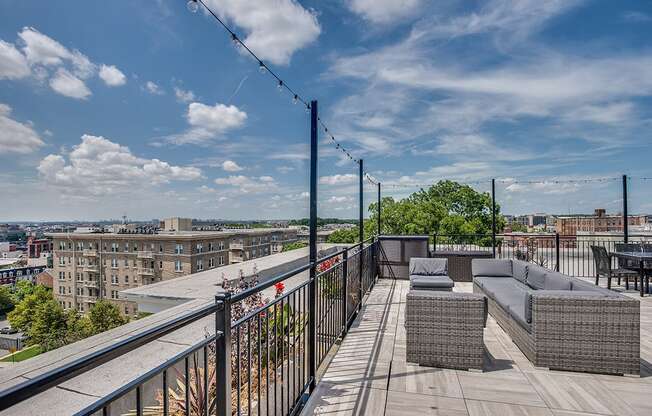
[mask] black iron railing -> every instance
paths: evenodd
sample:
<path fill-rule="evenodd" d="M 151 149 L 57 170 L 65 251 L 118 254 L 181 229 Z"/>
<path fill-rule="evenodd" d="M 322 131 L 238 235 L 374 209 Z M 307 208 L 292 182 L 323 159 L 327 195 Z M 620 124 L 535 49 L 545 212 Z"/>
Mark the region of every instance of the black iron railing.
<path fill-rule="evenodd" d="M 310 360 L 314 359 L 316 368 L 322 364 L 339 338 L 343 337 L 362 304 L 363 295 L 372 289 L 377 277 L 377 241 L 370 239 L 321 258 L 314 264 L 307 264 L 242 292 L 218 294 L 214 303 L 193 311 L 4 391 L 0 392 L 0 410 L 5 410 L 48 389 L 175 331 L 196 323 L 198 329 L 207 330 L 198 321 L 214 316 L 215 332 L 204 339 L 122 386 L 76 414 L 81 415 L 195 415 L 294 414 L 305 402 L 315 381 L 315 375 L 310 373 Z M 278 290 L 275 298 L 267 302 L 262 300 L 262 291 L 280 283 L 287 284 L 288 290 Z M 315 278 L 305 277 L 304 272 L 316 267 Z"/>
<path fill-rule="evenodd" d="M 625 243 L 625 236 L 621 234 L 594 234 L 588 235 L 566 236 L 554 233 L 524 233 L 520 234 L 497 234 L 496 239 L 496 258 L 519 259 L 538 264 L 549 269 L 556 270 L 568 275 L 580 277 L 595 277 L 595 266 L 591 246 L 603 246 L 609 252 L 617 251 L 618 245 Z M 433 251 L 492 251 L 492 236 L 488 234 L 434 234 L 433 239 Z M 632 234 L 627 237 L 630 243 L 649 242 L 650 236 Z M 617 267 L 615 258 L 613 266 Z"/>

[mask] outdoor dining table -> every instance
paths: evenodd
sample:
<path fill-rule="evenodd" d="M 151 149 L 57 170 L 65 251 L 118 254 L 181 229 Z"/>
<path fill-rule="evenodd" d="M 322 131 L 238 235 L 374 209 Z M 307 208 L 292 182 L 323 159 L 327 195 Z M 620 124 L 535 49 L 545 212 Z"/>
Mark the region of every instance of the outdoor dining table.
<path fill-rule="evenodd" d="M 611 252 L 610 254 L 614 257 L 625 260 L 626 266 L 622 266 L 620 267 L 638 271 L 640 279 L 640 296 L 643 297 L 645 292 L 649 292 L 649 278 L 647 281 L 647 285 L 645 288 L 644 283 L 646 276 L 652 274 L 652 252 L 633 252 Z M 638 267 L 628 266 L 635 263 Z"/>

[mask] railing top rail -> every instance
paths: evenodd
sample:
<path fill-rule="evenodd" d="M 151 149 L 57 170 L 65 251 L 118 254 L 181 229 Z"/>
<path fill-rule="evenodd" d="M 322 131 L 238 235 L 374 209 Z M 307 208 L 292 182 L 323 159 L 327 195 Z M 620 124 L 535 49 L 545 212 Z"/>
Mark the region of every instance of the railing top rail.
<path fill-rule="evenodd" d="M 382 235 L 377 237 L 379 238 L 377 239 L 382 240 L 387 239 L 387 240 L 414 239 L 429 239 L 431 235 Z"/>
<path fill-rule="evenodd" d="M 278 276 L 265 282 L 259 284 L 246 290 L 233 295 L 232 294 L 231 301 L 235 303 L 244 299 L 250 296 L 268 288 L 274 285 L 298 274 L 308 270 L 312 267 L 313 263 L 308 263 L 304 265 L 289 271 Z"/>
<path fill-rule="evenodd" d="M 216 312 L 217 304 L 209 304 L 199 309 L 186 313 L 170 321 L 165 322 L 138 334 L 77 359 L 69 363 L 42 374 L 22 383 L 18 384 L 0 392 L 0 411 L 7 409 L 12 406 L 66 381 L 152 341 L 172 332 L 190 323 Z"/>

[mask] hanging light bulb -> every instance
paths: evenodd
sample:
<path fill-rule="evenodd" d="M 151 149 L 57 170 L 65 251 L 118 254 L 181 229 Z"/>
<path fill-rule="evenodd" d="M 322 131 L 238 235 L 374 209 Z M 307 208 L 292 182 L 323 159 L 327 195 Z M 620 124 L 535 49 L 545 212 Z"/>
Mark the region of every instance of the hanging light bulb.
<path fill-rule="evenodd" d="M 259 71 L 262 75 L 263 74 L 266 72 L 266 69 L 263 62 L 261 61 L 259 61 Z"/>
<path fill-rule="evenodd" d="M 199 7 L 198 1 L 196 0 L 189 0 L 187 3 L 187 9 L 192 13 L 196 13 Z"/>
<path fill-rule="evenodd" d="M 241 46 L 241 44 L 238 38 L 235 34 L 232 34 L 232 41 L 233 45 L 236 50 L 239 50 Z"/>
<path fill-rule="evenodd" d="M 298 100 L 298 95 L 296 94 L 294 94 L 292 101 L 293 104 L 297 104 Z"/>
<path fill-rule="evenodd" d="M 277 86 L 277 88 L 279 92 L 280 93 L 284 92 L 283 91 L 284 84 L 282 80 L 279 80 L 279 82 Z"/>

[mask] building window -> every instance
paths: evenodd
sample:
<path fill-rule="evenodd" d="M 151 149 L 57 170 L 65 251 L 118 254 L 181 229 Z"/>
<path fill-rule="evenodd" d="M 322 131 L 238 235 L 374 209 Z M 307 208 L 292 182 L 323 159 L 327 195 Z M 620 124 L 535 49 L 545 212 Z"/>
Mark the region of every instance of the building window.
<path fill-rule="evenodd" d="M 161 252 L 162 254 L 163 250 L 163 244 L 159 244 L 159 252 Z"/>
<path fill-rule="evenodd" d="M 127 275 L 125 275 L 125 283 L 129 283 L 129 276 Z"/>
<path fill-rule="evenodd" d="M 203 270 L 203 260 L 199 259 L 198 261 L 197 259 L 197 270 L 199 271 Z"/>
<path fill-rule="evenodd" d="M 225 245 L 224 242 L 225 241 L 220 241 L 219 244 L 219 250 L 224 250 Z"/>
<path fill-rule="evenodd" d="M 124 265 L 125 267 L 129 267 L 129 259 L 125 259 L 124 261 Z"/>
<path fill-rule="evenodd" d="M 221 265 L 219 266 L 224 265 L 224 258 L 223 256 L 219 256 L 219 265 Z"/>
<path fill-rule="evenodd" d="M 129 252 L 129 244 L 130 243 L 126 242 L 124 244 L 124 250 L 125 252 Z"/>
<path fill-rule="evenodd" d="M 214 251 L 214 244 L 211 242 L 209 242 L 208 245 L 208 251 L 210 252 Z"/>
<path fill-rule="evenodd" d="M 65 257 L 59 257 L 59 265 L 61 266 L 65 266 Z"/>
<path fill-rule="evenodd" d="M 214 266 L 214 258 L 210 258 L 209 261 L 208 267 L 211 268 L 215 267 Z"/>
<path fill-rule="evenodd" d="M 111 280 L 112 284 L 116 284 L 120 283 L 118 281 L 118 275 L 116 274 L 112 274 L 111 276 Z"/>
<path fill-rule="evenodd" d="M 127 305 L 124 306 L 124 311 L 125 315 L 129 315 L 129 309 Z"/>
<path fill-rule="evenodd" d="M 198 253 L 202 253 L 203 251 L 203 243 L 197 243 L 196 246 L 196 252 Z"/>
<path fill-rule="evenodd" d="M 183 252 L 183 244 L 176 244 L 175 247 L 175 254 L 182 254 Z"/>
<path fill-rule="evenodd" d="M 175 263 L 175 270 L 176 272 L 180 272 L 184 269 L 182 269 L 182 264 L 180 260 L 176 260 Z"/>

